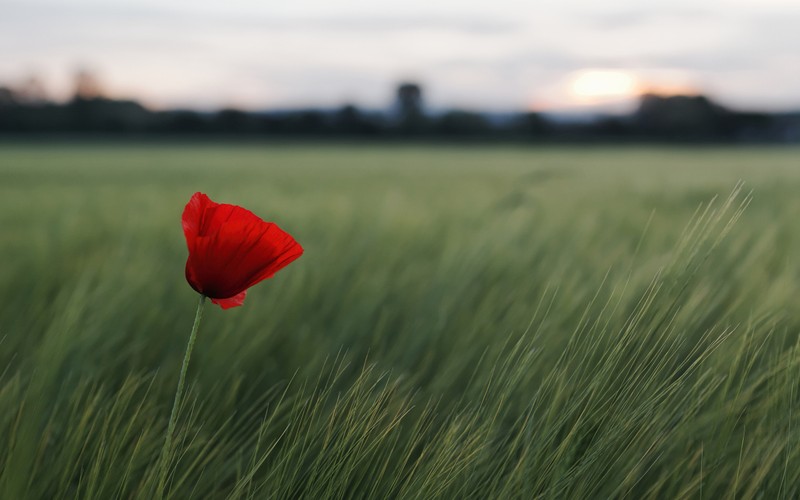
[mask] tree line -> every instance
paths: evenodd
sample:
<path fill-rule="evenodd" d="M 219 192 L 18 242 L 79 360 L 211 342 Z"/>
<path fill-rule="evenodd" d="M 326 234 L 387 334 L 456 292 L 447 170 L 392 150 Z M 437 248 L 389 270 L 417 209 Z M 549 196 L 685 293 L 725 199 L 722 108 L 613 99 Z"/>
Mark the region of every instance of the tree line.
<path fill-rule="evenodd" d="M 367 111 L 349 103 L 337 109 L 307 109 L 288 111 L 248 111 L 229 108 L 210 113 L 188 110 L 153 111 L 132 100 L 105 98 L 91 75 L 79 75 L 75 94 L 68 102 L 60 103 L 45 99 L 35 85 L 28 85 L 23 91 L 0 86 L 0 134 L 23 134 L 243 135 L 276 137 L 476 140 L 507 140 L 537 142 L 586 141 L 634 142 L 639 141 L 726 142 L 800 142 L 800 113 L 745 112 L 728 109 L 701 95 L 642 95 L 635 111 L 623 116 L 594 116 L 581 121 L 564 121 L 543 113 L 529 112 L 490 114 L 466 110 L 426 111 L 423 105 L 421 87 L 413 82 L 398 85 L 395 104 L 385 111 Z"/>

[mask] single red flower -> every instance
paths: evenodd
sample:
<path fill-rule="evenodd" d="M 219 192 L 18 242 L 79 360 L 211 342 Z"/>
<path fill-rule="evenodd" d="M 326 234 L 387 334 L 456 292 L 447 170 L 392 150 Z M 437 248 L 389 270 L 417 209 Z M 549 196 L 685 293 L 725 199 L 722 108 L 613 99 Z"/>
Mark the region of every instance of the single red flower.
<path fill-rule="evenodd" d="M 224 309 L 242 305 L 247 289 L 263 280 L 271 277 L 278 271 L 299 257 L 304 249 L 287 233 L 271 222 L 266 222 L 248 210 L 238 206 L 213 202 L 207 195 L 198 192 L 194 194 L 185 208 L 182 217 L 182 224 L 189 252 L 185 270 L 186 278 L 194 290 L 210 298 Z"/>

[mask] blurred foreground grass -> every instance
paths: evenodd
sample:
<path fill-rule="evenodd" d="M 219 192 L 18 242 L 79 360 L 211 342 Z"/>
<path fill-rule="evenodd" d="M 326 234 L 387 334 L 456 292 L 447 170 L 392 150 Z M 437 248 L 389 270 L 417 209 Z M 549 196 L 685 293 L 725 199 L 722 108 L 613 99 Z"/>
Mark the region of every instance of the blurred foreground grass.
<path fill-rule="evenodd" d="M 797 498 L 800 494 L 800 349 L 800 167 L 797 149 L 501 148 L 194 145 L 5 145 L 0 145 L 0 400 L 0 498 L 151 498 L 158 473 L 156 465 L 197 297 L 182 277 L 186 251 L 180 225 L 182 206 L 197 189 L 220 202 L 237 203 L 281 225 L 306 247 L 304 257 L 250 292 L 244 307 L 224 312 L 209 306 L 196 346 L 170 487 L 173 498 Z M 740 179 L 745 188 L 730 199 Z"/>

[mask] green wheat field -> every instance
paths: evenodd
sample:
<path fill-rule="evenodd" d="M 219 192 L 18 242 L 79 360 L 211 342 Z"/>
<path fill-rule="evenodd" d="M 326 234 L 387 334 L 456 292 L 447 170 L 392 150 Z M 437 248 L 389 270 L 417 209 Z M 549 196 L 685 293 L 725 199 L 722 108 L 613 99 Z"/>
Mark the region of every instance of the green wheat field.
<path fill-rule="evenodd" d="M 243 307 L 227 311 L 207 306 L 190 367 L 166 497 L 180 499 L 494 499 L 799 498 L 800 486 L 800 150 L 788 148 L 664 148 L 248 144 L 57 144 L 4 142 L 0 154 L 0 499 L 151 499 L 156 495 L 159 459 L 181 362 L 198 298 L 183 277 L 187 252 L 180 222 L 182 208 L 196 190 L 217 201 L 242 205 L 290 232 L 306 248 L 303 257 L 251 291 Z"/>

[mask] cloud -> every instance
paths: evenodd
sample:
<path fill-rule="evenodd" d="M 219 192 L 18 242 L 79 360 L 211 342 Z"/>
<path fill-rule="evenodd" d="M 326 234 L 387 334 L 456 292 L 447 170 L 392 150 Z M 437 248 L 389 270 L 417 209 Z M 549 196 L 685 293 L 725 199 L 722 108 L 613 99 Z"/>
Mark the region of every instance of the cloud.
<path fill-rule="evenodd" d="M 510 21 L 463 17 L 416 16 L 418 17 L 356 17 L 296 18 L 262 23 L 255 21 L 257 25 L 275 29 L 302 29 L 334 31 L 378 33 L 383 32 L 412 31 L 426 30 L 459 32 L 478 35 L 487 35 L 512 33 L 521 29 L 521 25 Z"/>
<path fill-rule="evenodd" d="M 707 9 L 682 7 L 669 7 L 665 9 L 653 9 L 633 8 L 615 11 L 597 12 L 578 15 L 576 19 L 595 28 L 605 30 L 613 30 L 633 27 L 656 22 L 665 19 L 680 21 L 698 21 L 718 19 L 718 15 Z"/>
<path fill-rule="evenodd" d="M 614 67 L 619 65 L 618 61 L 611 59 L 604 61 L 599 61 L 595 58 L 588 58 L 558 49 L 549 50 L 539 49 L 529 49 L 494 58 L 455 57 L 438 63 L 436 67 L 442 70 L 467 70 L 474 71 L 481 70 L 509 75 L 535 70 L 565 72 L 592 66 Z"/>
<path fill-rule="evenodd" d="M 382 15 L 367 14 L 337 15 L 276 15 L 264 9 L 259 9 L 252 12 L 243 12 L 232 9 L 220 12 L 194 9 L 179 9 L 155 5 L 150 6 L 79 3 L 68 5 L 57 2 L 23 2 L 19 0 L 11 0 L 4 8 L 4 20 L 0 19 L 0 26 L 11 28 L 22 25 L 30 27 L 47 25 L 58 30 L 69 30 L 70 26 L 101 27 L 105 24 L 114 25 L 143 25 L 172 28 L 179 31 L 188 28 L 209 30 L 242 28 L 264 30 L 307 30 L 331 32 L 353 32 L 370 33 L 433 30 L 460 32 L 475 35 L 507 34 L 524 28 L 512 18 L 475 16 L 467 14 L 455 15 L 422 14 Z"/>

